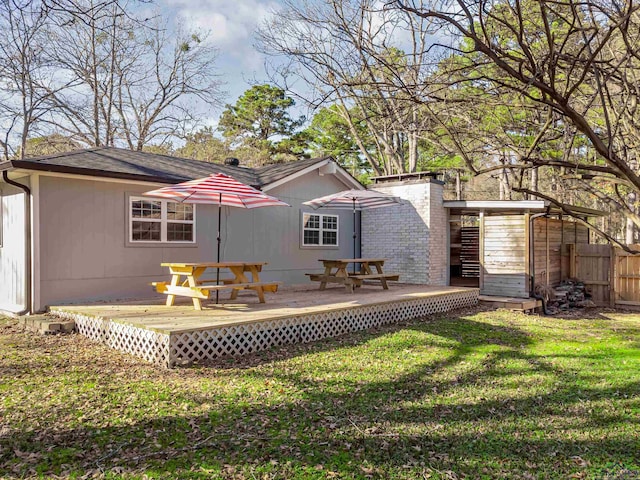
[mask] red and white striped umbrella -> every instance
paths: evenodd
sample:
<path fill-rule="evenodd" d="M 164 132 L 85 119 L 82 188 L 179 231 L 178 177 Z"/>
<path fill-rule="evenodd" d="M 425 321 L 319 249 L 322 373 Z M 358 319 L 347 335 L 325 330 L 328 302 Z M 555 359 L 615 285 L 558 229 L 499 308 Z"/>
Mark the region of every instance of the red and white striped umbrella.
<path fill-rule="evenodd" d="M 168 199 L 179 203 L 208 204 L 218 205 L 217 257 L 217 262 L 220 263 L 221 231 L 221 206 L 228 206 L 251 209 L 260 207 L 279 206 L 290 206 L 290 205 L 272 196 L 266 194 L 227 175 L 220 173 L 216 173 L 204 178 L 192 180 L 143 193 L 146 196 Z M 219 269 L 217 269 L 217 283 L 219 283 Z M 218 290 L 216 290 L 216 303 L 218 303 Z"/>
<path fill-rule="evenodd" d="M 315 209 L 321 208 L 336 209 L 347 209 L 353 211 L 353 255 L 356 256 L 356 211 L 385 207 L 404 204 L 403 200 L 398 197 L 387 195 L 383 193 L 371 190 L 358 190 L 352 189 L 321 197 L 302 203 Z M 356 266 L 354 263 L 353 268 L 355 273 Z"/>
<path fill-rule="evenodd" d="M 405 204 L 400 198 L 388 195 L 372 190 L 347 190 L 311 200 L 303 203 L 315 209 L 322 208 L 361 210 L 384 207 L 395 205 L 400 205 Z"/>
<path fill-rule="evenodd" d="M 182 203 L 205 204 L 214 204 L 224 206 L 230 206 L 242 208 L 254 208 L 272 206 L 290 206 L 285 203 L 250 186 L 240 182 L 225 174 L 217 173 L 204 178 L 187 181 L 182 183 L 165 187 L 144 193 L 143 195 L 168 199 Z"/>

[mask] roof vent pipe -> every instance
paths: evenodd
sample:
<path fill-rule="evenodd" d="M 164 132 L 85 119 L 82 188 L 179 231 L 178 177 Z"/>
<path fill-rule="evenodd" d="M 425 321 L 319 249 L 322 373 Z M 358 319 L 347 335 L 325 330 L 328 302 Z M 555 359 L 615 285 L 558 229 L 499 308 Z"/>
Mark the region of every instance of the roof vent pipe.
<path fill-rule="evenodd" d="M 233 157 L 229 157 L 224 159 L 224 165 L 228 166 L 232 166 L 236 167 L 239 166 L 240 162 L 239 159 Z"/>

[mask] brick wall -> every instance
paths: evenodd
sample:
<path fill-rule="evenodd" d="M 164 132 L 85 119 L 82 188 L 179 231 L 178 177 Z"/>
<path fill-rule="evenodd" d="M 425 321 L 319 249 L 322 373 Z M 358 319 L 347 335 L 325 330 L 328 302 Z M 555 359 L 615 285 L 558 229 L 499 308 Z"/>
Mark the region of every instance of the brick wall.
<path fill-rule="evenodd" d="M 430 259 L 429 266 L 429 285 L 445 286 L 447 283 L 447 248 L 448 250 L 447 237 L 448 219 L 447 212 L 443 205 L 443 185 L 439 182 L 430 182 L 429 223 L 430 236 L 429 239 L 428 254 Z"/>
<path fill-rule="evenodd" d="M 406 201 L 404 205 L 362 211 L 362 257 L 388 257 L 384 270 L 393 273 L 401 273 L 400 281 L 406 283 L 446 285 L 446 213 L 442 202 L 443 186 L 441 182 L 429 179 L 422 179 L 418 181 L 399 182 L 376 184 L 372 189 L 387 194 L 399 197 Z"/>

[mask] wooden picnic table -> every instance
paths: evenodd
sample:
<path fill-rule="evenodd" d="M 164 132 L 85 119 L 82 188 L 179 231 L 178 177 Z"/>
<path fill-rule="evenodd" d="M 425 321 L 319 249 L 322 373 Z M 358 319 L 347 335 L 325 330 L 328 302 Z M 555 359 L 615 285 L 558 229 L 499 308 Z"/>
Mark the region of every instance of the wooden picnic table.
<path fill-rule="evenodd" d="M 383 289 L 388 289 L 387 279 L 397 281 L 399 278 L 399 274 L 391 273 L 384 273 L 383 266 L 386 259 L 382 258 L 354 258 L 352 259 L 320 259 L 325 269 L 323 274 L 309 273 L 310 281 L 320 281 L 320 290 L 324 290 L 327 283 L 336 283 L 343 284 L 350 293 L 354 293 L 354 287 L 361 287 L 363 280 L 375 280 L 379 281 Z M 359 264 L 361 268 L 355 273 L 349 273 L 348 268 L 348 264 Z M 375 268 L 375 272 L 371 269 Z"/>
<path fill-rule="evenodd" d="M 158 292 L 168 295 L 166 302 L 167 307 L 174 305 L 176 295 L 190 297 L 196 310 L 202 310 L 201 299 L 209 299 L 211 291 L 231 289 L 230 299 L 236 299 L 239 291 L 243 289 L 255 290 L 259 298 L 260 303 L 265 303 L 264 292 L 277 292 L 278 282 L 261 282 L 259 276 L 263 266 L 267 264 L 266 262 L 213 262 L 177 263 L 171 262 L 160 264 L 164 267 L 168 267 L 172 277 L 170 283 L 164 282 L 152 282 Z M 209 269 L 227 269 L 233 274 L 233 278 L 225 278 L 220 280 L 218 284 L 215 279 L 209 280 L 202 279 L 202 275 Z M 246 276 L 251 273 L 251 280 Z"/>

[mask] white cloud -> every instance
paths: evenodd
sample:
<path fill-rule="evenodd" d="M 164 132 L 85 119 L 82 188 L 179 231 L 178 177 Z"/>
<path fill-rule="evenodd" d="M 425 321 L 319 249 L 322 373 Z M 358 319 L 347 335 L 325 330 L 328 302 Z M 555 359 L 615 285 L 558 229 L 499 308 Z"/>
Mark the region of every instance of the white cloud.
<path fill-rule="evenodd" d="M 238 63 L 247 69 L 253 70 L 262 67 L 262 57 L 253 46 L 253 35 L 256 29 L 264 20 L 268 19 L 279 6 L 277 2 L 273 0 L 160 0 L 158 4 L 164 13 L 170 13 L 187 28 L 196 28 L 209 33 L 209 38 L 215 46 L 220 49 L 222 60 L 231 61 Z"/>

